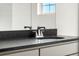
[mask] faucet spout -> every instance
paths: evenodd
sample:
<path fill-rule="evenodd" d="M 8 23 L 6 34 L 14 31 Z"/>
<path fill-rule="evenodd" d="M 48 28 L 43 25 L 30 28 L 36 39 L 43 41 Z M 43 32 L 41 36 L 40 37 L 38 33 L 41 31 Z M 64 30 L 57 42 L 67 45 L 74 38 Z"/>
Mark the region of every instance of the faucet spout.
<path fill-rule="evenodd" d="M 37 30 L 36 34 L 36 38 L 44 37 L 42 29 L 43 30 L 45 30 L 45 27 L 38 27 Z"/>

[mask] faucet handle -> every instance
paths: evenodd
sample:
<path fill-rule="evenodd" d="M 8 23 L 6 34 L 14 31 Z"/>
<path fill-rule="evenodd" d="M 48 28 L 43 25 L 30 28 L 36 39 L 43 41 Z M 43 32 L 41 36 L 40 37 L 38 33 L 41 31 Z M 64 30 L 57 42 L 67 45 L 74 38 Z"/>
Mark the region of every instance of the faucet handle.
<path fill-rule="evenodd" d="M 44 32 L 46 28 L 43 26 L 44 27 L 40 27 L 38 26 L 37 30 L 41 29 L 39 30 L 43 32 Z"/>
<path fill-rule="evenodd" d="M 33 26 L 24 26 L 24 29 L 29 28 L 31 31 L 32 27 Z"/>
<path fill-rule="evenodd" d="M 37 29 L 44 29 L 45 30 L 47 28 L 39 26 L 38 25 Z"/>

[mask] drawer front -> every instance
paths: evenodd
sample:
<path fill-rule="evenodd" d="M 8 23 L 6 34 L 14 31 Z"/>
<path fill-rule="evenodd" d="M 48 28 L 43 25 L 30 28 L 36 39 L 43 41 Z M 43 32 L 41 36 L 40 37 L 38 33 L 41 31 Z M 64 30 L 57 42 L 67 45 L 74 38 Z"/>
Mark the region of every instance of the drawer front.
<path fill-rule="evenodd" d="M 38 56 L 39 52 L 38 54 L 38 50 L 30 50 L 32 51 L 28 51 L 18 52 L 6 55 L 7 56 Z"/>
<path fill-rule="evenodd" d="M 75 55 L 69 55 L 72 56 L 78 56 L 78 54 L 73 54 Z"/>
<path fill-rule="evenodd" d="M 74 43 L 63 45 L 51 47 L 44 48 L 40 49 L 40 55 L 43 56 L 62 56 L 74 53 L 78 52 L 78 43 L 76 43 L 78 42 Z"/>

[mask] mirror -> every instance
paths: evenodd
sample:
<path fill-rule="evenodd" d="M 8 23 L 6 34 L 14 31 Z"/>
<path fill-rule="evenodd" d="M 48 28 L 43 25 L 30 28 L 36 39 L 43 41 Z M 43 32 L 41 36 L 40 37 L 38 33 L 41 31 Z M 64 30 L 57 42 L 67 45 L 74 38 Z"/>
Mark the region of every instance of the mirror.
<path fill-rule="evenodd" d="M 32 26 L 33 29 L 35 29 L 39 26 L 44 26 L 49 29 L 52 28 L 56 28 L 56 25 L 55 22 L 56 24 L 55 20 L 56 22 L 55 17 L 56 19 L 55 14 L 56 13 L 52 14 L 42 14 L 38 15 L 38 6 L 43 4 L 31 3 L 0 3 L 0 31 L 16 30 L 27 30 L 23 28 L 25 27 L 23 26 Z"/>
<path fill-rule="evenodd" d="M 51 4 L 47 3 L 49 4 L 44 3 L 43 5 L 43 3 L 39 4 L 35 3 L 33 4 L 32 5 L 32 26 L 35 30 L 38 26 L 43 26 L 44 28 L 44 25 L 47 29 L 51 29 L 56 28 L 56 4 L 51 3 L 53 4 Z M 46 5 L 45 6 L 45 4 L 46 4 Z M 36 13 L 36 11 L 37 11 L 37 12 Z"/>

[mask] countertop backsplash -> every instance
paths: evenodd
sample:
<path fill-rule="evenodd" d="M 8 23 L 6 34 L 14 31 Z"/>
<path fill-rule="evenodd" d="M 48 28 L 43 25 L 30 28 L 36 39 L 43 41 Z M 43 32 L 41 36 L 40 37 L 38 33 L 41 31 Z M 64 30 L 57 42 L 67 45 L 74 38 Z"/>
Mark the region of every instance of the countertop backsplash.
<path fill-rule="evenodd" d="M 0 31 L 0 40 L 4 39 L 8 39 L 21 38 L 28 38 L 35 37 L 35 33 L 32 31 L 36 31 L 34 30 L 18 30 L 14 31 Z M 56 36 L 57 34 L 57 29 L 45 29 L 44 33 L 43 31 L 44 36 Z"/>

